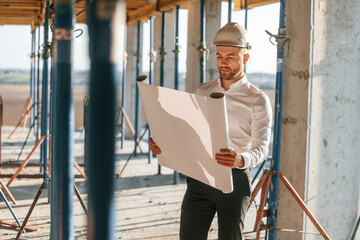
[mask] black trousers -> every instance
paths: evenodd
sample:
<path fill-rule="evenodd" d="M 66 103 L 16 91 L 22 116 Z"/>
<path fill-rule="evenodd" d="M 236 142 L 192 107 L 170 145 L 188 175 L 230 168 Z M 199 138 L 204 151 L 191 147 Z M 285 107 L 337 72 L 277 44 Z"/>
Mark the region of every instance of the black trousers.
<path fill-rule="evenodd" d="M 182 204 L 180 228 L 180 240 L 206 240 L 208 236 L 208 232 L 216 212 L 218 217 L 218 240 L 242 240 L 242 235 L 241 231 L 243 230 L 245 217 L 249 204 L 251 194 L 250 177 L 249 170 L 232 169 L 234 189 L 232 193 L 226 194 L 223 193 L 219 190 L 188 177 L 187 180 L 187 189 Z"/>

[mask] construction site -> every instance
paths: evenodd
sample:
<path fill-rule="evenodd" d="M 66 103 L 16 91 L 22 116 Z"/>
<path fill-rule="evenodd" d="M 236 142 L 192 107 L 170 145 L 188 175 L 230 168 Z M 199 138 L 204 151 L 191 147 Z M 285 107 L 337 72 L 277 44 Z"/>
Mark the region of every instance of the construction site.
<path fill-rule="evenodd" d="M 206 231 L 207 239 L 324 240 L 360 240 L 360 66 L 360 0 L 314 0 L 75 0 L 0 0 L 0 239 L 94 239 L 99 240 L 122 239 L 183 239 L 203 240 L 197 232 L 188 237 L 184 235 L 184 206 L 194 180 L 227 195 L 236 190 L 235 173 L 247 172 L 250 192 L 245 220 L 241 220 L 240 233 L 237 237 L 224 237 L 223 218 L 218 208 Z M 231 133 L 231 111 L 236 112 L 240 122 L 247 113 L 233 107 L 230 93 L 247 80 L 266 96 L 270 110 L 268 132 L 258 138 L 267 138 L 265 156 L 253 165 L 246 153 L 233 148 L 233 139 L 245 140 Z M 228 48 L 246 50 L 241 72 L 245 74 L 226 89 L 223 84 L 221 51 Z M 250 40 L 242 45 L 217 41 L 218 33 L 231 23 Z M 219 167 L 217 146 L 225 144 L 236 161 L 231 168 Z M 260 133 L 255 130 L 259 115 L 251 112 L 249 143 L 244 149 L 252 151 Z M 217 80 L 224 93 L 214 92 L 209 97 L 199 96 L 199 89 Z M 213 171 L 211 163 L 200 163 L 198 144 L 204 144 L 205 153 L 218 167 Z M 219 107 L 223 114 L 214 114 L 201 103 Z M 173 164 L 169 151 L 184 157 Z M 152 139 L 160 143 L 162 153 L 156 153 Z M 192 161 L 202 166 L 199 170 L 187 164 Z M 192 122 L 191 129 L 187 131 L 183 124 Z M 220 187 L 226 176 L 230 182 Z M 23 47 L 26 56 L 17 55 Z M 238 128 L 246 132 L 242 121 Z M 249 103 L 255 112 L 255 101 Z M 163 116 L 156 108 L 169 114 Z M 195 150 L 183 148 L 193 145 Z M 12 67 L 9 62 L 19 62 Z M 200 221 L 196 218 L 190 226 Z"/>

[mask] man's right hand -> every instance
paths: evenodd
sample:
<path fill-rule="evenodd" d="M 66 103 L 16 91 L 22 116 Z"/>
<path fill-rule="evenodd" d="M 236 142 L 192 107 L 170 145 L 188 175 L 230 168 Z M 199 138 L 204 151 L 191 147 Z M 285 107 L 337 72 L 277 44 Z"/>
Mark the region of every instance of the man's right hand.
<path fill-rule="evenodd" d="M 149 139 L 150 147 L 152 152 L 157 155 L 161 154 L 161 150 L 156 144 L 153 140 L 152 138 Z"/>

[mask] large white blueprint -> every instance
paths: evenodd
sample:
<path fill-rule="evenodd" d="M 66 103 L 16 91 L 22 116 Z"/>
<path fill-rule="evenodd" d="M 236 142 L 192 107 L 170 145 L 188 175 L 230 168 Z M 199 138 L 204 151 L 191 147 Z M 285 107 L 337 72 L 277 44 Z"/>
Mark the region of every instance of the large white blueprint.
<path fill-rule="evenodd" d="M 217 164 L 215 159 L 215 155 L 221 148 L 229 148 L 228 125 L 227 121 L 226 106 L 224 97 L 220 98 L 214 98 L 197 95 L 147 84 L 139 81 L 138 84 L 142 101 L 153 139 L 160 148 L 162 152 L 158 157 L 159 164 L 175 170 L 220 190 L 225 193 L 230 193 L 233 189 L 231 169 Z"/>

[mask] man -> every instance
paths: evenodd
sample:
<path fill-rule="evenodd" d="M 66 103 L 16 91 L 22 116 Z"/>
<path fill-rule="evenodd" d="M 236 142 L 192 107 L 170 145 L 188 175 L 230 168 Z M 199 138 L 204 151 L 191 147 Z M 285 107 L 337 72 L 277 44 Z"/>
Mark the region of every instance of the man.
<path fill-rule="evenodd" d="M 232 168 L 234 191 L 229 194 L 224 194 L 219 190 L 188 177 L 187 182 L 187 188 L 182 205 L 180 229 L 180 240 L 198 240 L 207 239 L 209 229 L 216 212 L 218 217 L 218 240 L 242 239 L 242 230 L 244 226 L 244 220 L 249 204 L 251 192 L 249 168 L 255 167 L 267 157 L 271 131 L 272 110 L 270 102 L 265 93 L 247 81 L 244 68 L 249 59 L 249 52 L 251 48 L 246 37 L 246 30 L 240 25 L 236 23 L 228 23 L 218 31 L 213 41 L 217 51 L 217 64 L 220 75 L 218 79 L 200 85 L 195 93 L 206 96 L 214 92 L 220 92 L 225 93 L 229 128 L 230 149 L 221 149 L 215 156 L 216 161 L 221 165 Z M 161 150 L 156 145 L 154 141 L 150 139 L 151 150 L 156 154 L 161 154 Z"/>

